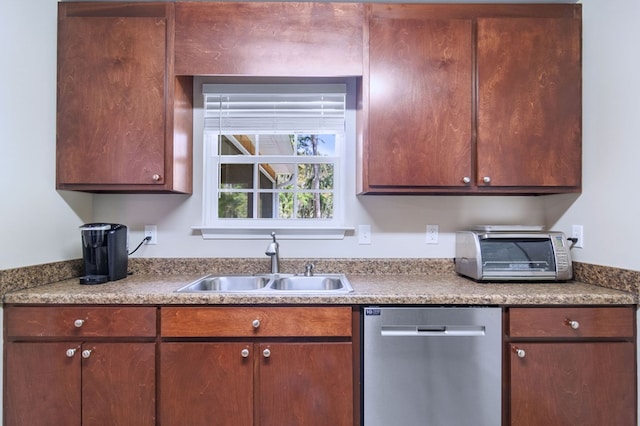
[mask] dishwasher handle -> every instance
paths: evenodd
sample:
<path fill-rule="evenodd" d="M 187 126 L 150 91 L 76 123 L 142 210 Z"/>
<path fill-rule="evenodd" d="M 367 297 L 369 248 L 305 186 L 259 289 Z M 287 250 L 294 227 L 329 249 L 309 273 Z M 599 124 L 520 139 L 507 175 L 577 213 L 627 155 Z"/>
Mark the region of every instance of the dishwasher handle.
<path fill-rule="evenodd" d="M 432 336 L 449 337 L 480 337 L 485 336 L 485 326 L 478 325 L 462 326 L 440 326 L 436 325 L 416 326 L 383 326 L 381 328 L 381 336 L 386 337 L 428 337 Z"/>

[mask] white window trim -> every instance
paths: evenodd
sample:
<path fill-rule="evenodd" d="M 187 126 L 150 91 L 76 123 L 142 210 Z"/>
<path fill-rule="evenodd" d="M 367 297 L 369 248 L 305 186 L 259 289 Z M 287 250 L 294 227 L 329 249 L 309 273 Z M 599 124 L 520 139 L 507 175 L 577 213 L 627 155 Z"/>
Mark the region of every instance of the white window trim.
<path fill-rule="evenodd" d="M 345 226 L 344 221 L 346 217 L 345 205 L 347 185 L 346 175 L 349 169 L 346 165 L 346 145 L 349 141 L 349 132 L 355 136 L 355 120 L 346 118 L 345 140 L 340 145 L 340 151 L 336 153 L 339 158 L 336 173 L 337 196 L 334 200 L 334 218 L 313 220 L 307 219 L 277 219 L 255 220 L 251 222 L 247 220 L 219 219 L 211 220 L 207 207 L 207 179 L 211 178 L 212 165 L 215 170 L 216 165 L 206 164 L 211 161 L 218 161 L 218 157 L 209 155 L 209 147 L 203 146 L 203 186 L 202 225 L 193 225 L 191 229 L 201 233 L 203 239 L 252 239 L 271 239 L 271 233 L 275 232 L 280 240 L 335 240 L 344 239 L 345 234 L 354 232 L 355 228 L 351 226 Z M 355 81 L 346 81 L 347 89 L 347 106 L 356 104 L 354 98 L 355 91 Z M 194 96 L 202 97 L 201 87 L 194 87 Z M 200 119 L 198 126 L 203 126 L 204 120 Z M 203 131 L 202 138 L 205 146 Z M 350 112 L 355 115 L 355 111 Z"/>

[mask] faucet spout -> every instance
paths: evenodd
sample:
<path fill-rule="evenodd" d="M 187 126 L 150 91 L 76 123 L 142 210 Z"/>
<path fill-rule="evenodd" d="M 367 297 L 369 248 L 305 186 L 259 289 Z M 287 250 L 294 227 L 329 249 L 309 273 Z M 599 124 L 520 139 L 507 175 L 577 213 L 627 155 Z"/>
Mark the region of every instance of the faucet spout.
<path fill-rule="evenodd" d="M 276 274 L 280 272 L 280 268 L 279 265 L 280 261 L 279 256 L 279 244 L 276 240 L 276 235 L 273 231 L 271 234 L 273 241 L 269 243 L 269 244 L 265 252 L 266 255 L 271 257 L 271 273 Z"/>

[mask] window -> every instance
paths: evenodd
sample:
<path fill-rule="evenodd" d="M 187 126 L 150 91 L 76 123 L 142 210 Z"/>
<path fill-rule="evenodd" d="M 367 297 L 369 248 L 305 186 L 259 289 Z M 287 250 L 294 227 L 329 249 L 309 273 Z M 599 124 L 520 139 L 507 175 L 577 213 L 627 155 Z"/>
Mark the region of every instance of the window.
<path fill-rule="evenodd" d="M 346 84 L 203 84 L 204 128 L 204 217 L 203 236 L 207 238 L 249 236 L 279 230 L 279 234 L 292 238 L 296 235 L 316 236 L 326 238 L 340 238 L 344 235 L 343 220 L 344 171 Z"/>

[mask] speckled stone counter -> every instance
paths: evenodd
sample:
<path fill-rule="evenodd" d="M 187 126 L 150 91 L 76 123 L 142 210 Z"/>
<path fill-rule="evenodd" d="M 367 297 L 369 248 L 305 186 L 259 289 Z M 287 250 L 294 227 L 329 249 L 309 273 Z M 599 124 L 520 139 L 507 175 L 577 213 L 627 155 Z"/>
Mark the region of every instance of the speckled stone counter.
<path fill-rule="evenodd" d="M 378 305 L 395 304 L 418 305 L 428 304 L 441 305 L 589 305 L 634 304 L 638 302 L 632 293 L 581 283 L 543 284 L 479 284 L 451 273 L 427 274 L 347 274 L 354 289 L 354 293 L 326 295 L 321 294 L 229 293 L 175 293 L 177 289 L 203 275 L 182 273 L 172 275 L 156 274 L 134 275 L 122 280 L 94 286 L 80 285 L 77 278 L 8 293 L 4 297 L 4 303 L 39 304 L 149 304 L 157 305 L 174 304 L 321 304 L 359 305 L 372 304 Z"/>

